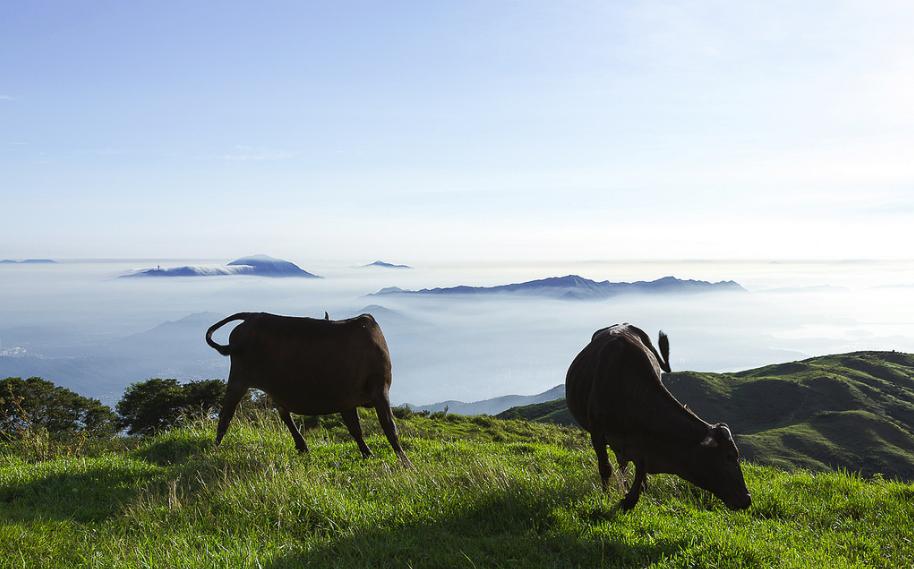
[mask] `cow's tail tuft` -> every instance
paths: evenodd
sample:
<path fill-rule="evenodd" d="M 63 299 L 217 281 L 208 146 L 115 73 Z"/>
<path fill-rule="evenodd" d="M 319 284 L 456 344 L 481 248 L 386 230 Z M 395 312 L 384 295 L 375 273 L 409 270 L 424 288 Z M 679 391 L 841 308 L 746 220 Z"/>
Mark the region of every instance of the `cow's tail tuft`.
<path fill-rule="evenodd" d="M 662 359 L 660 363 L 662 369 L 668 373 L 671 372 L 669 361 L 669 338 L 663 331 L 659 331 L 658 342 L 660 352 Z"/>
<path fill-rule="evenodd" d="M 212 334 L 218 329 L 229 322 L 237 320 L 246 320 L 250 315 L 250 313 L 237 313 L 220 321 L 213 325 L 207 330 L 205 338 L 208 345 L 217 351 L 223 356 L 227 356 L 231 354 L 231 345 L 221 345 L 215 342 L 212 338 Z"/>

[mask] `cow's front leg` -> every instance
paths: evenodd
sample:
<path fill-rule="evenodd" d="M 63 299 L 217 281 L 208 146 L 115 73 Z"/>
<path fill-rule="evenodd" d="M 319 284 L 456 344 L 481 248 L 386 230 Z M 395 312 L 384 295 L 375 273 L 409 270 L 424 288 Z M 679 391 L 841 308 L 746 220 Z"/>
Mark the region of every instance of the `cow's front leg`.
<path fill-rule="evenodd" d="M 239 383 L 233 383 L 230 378 L 220 413 L 215 444 L 219 445 L 225 434 L 238 404 L 247 391 L 247 387 Z"/>
<path fill-rule="evenodd" d="M 367 445 L 364 440 L 357 409 L 350 409 L 341 413 L 341 416 L 350 434 L 356 442 L 364 459 L 369 457 L 373 454 Z"/>
<path fill-rule="evenodd" d="M 592 445 L 597 456 L 598 468 L 603 489 L 606 490 L 608 486 L 608 481 L 612 474 L 612 468 L 609 462 L 605 437 L 601 434 L 591 433 L 591 439 Z"/>
<path fill-rule="evenodd" d="M 616 480 L 617 487 L 620 493 L 625 493 L 625 483 L 627 476 L 629 464 L 631 462 L 624 453 L 624 452 L 614 452 L 618 466 Z"/>
<path fill-rule="evenodd" d="M 645 486 L 646 472 L 646 467 L 643 459 L 635 460 L 635 476 L 631 487 L 626 495 L 621 502 L 622 509 L 626 511 L 631 510 L 639 502 L 640 495 Z"/>
<path fill-rule="evenodd" d="M 304 439 L 298 428 L 294 422 L 289 411 L 283 407 L 276 407 L 282 420 L 289 430 L 294 440 L 297 451 L 301 453 L 308 452 L 308 448 Z"/>

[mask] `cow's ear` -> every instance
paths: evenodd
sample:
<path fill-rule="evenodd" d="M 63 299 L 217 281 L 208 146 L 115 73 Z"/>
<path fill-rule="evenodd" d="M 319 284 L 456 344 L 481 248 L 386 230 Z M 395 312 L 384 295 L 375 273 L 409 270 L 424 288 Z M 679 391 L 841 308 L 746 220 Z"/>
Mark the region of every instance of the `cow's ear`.
<path fill-rule="evenodd" d="M 705 439 L 701 441 L 700 446 L 704 447 L 713 448 L 718 446 L 718 442 L 713 435 L 713 432 L 709 432 Z"/>
<path fill-rule="evenodd" d="M 727 424 L 723 423 L 718 423 L 717 429 L 721 431 L 726 440 L 733 440 L 732 432 Z"/>

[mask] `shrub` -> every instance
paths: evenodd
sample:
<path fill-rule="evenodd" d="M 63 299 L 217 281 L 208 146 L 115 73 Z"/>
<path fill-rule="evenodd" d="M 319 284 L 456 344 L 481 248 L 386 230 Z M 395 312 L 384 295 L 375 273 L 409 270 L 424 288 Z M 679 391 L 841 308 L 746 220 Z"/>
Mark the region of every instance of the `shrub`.
<path fill-rule="evenodd" d="M 392 408 L 392 411 L 396 419 L 406 419 L 413 416 L 414 413 L 410 407 L 406 405 L 398 406 Z"/>
<path fill-rule="evenodd" d="M 127 429 L 129 434 L 149 434 L 176 426 L 182 422 L 188 415 L 199 415 L 212 416 L 218 413 L 226 390 L 225 383 L 221 380 L 202 380 L 181 384 L 175 379 L 165 379 L 155 378 L 129 385 L 117 406 L 121 426 Z"/>
<path fill-rule="evenodd" d="M 0 438 L 8 440 L 20 438 L 29 431 L 44 430 L 51 438 L 59 438 L 77 434 L 96 436 L 110 436 L 117 430 L 117 418 L 110 408 L 102 404 L 99 400 L 85 397 L 63 387 L 57 386 L 51 382 L 37 377 L 32 377 L 24 380 L 20 378 L 7 378 L 0 381 Z"/>

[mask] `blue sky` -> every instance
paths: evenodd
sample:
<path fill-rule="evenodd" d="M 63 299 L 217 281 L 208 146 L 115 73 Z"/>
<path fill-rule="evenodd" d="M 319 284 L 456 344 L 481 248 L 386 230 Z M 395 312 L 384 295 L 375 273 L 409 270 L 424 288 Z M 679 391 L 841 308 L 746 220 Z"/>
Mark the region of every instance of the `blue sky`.
<path fill-rule="evenodd" d="M 2 2 L 0 12 L 0 257 L 233 257 L 258 251 L 295 259 L 427 261 L 653 258 L 909 258 L 914 220 L 914 2 L 894 2 L 249 2 L 66 2 Z"/>

